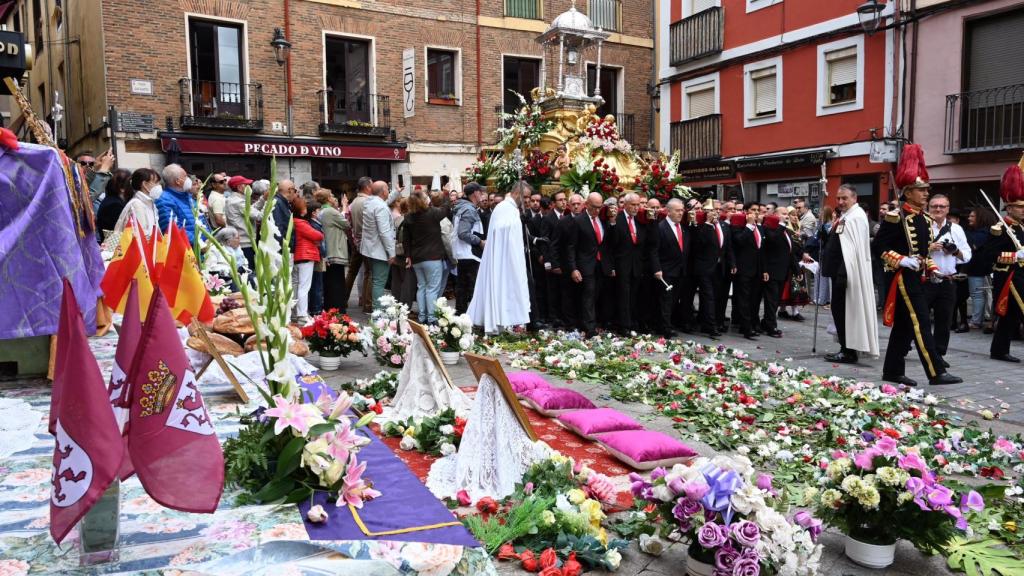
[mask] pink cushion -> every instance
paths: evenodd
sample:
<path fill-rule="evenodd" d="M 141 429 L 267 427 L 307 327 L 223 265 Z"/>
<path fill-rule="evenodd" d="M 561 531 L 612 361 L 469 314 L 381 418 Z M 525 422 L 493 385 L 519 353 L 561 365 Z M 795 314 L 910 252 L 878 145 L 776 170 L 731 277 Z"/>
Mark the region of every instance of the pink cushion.
<path fill-rule="evenodd" d="M 566 411 L 596 408 L 588 398 L 573 390 L 565 388 L 538 388 L 524 392 L 520 397 L 534 409 L 547 416 L 556 416 Z"/>
<path fill-rule="evenodd" d="M 616 410 L 609 408 L 596 408 L 598 409 L 572 411 L 560 415 L 558 420 L 572 431 L 588 439 L 593 439 L 593 435 L 628 430 L 641 430 L 645 427 L 630 417 Z"/>
<path fill-rule="evenodd" d="M 518 395 L 530 390 L 541 388 L 551 388 L 550 384 L 541 376 L 531 372 L 519 371 L 507 373 L 507 377 L 511 385 L 514 392 Z"/>
<path fill-rule="evenodd" d="M 653 469 L 657 467 L 669 467 L 679 463 L 685 463 L 698 455 L 693 449 L 675 438 L 659 432 L 644 430 L 633 430 L 607 433 L 596 437 L 597 441 L 607 449 L 611 454 L 624 463 L 636 469 L 643 470 Z"/>

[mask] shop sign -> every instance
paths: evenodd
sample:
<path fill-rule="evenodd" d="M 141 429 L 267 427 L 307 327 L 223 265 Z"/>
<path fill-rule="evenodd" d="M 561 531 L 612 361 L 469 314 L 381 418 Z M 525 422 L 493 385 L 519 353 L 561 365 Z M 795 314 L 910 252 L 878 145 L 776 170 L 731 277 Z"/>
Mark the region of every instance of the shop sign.
<path fill-rule="evenodd" d="M 683 182 L 696 182 L 731 179 L 735 177 L 736 173 L 736 165 L 732 162 L 720 162 L 720 163 L 696 165 L 694 166 L 681 166 L 678 172 Z"/>
<path fill-rule="evenodd" d="M 735 164 L 737 170 L 744 172 L 751 171 L 778 170 L 822 165 L 827 156 L 827 151 L 815 151 L 794 154 L 754 157 L 737 160 Z"/>
<path fill-rule="evenodd" d="M 372 146 L 331 143 L 311 143 L 245 140 L 195 139 L 176 137 L 180 154 L 238 155 L 321 158 L 326 159 L 350 159 L 396 161 L 406 161 L 408 152 L 405 147 Z M 162 145 L 165 152 L 170 149 L 171 137 L 162 137 Z"/>

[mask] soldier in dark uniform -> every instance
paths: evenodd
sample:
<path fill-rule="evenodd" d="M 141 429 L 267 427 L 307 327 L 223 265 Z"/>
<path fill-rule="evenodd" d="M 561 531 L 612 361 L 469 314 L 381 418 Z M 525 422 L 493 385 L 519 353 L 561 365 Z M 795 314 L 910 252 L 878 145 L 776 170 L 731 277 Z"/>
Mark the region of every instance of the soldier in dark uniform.
<path fill-rule="evenodd" d="M 1010 354 L 1010 345 L 1013 335 L 1024 320 L 1024 244 L 1024 190 L 1024 174 L 1019 166 L 1013 165 L 1004 173 L 1000 193 L 1007 215 L 1002 222 L 992 227 L 993 238 L 985 244 L 981 257 L 994 264 L 993 289 L 994 305 L 997 321 L 989 354 L 992 359 L 1019 364 L 1019 359 Z"/>
<path fill-rule="evenodd" d="M 890 292 L 884 308 L 883 322 L 892 328 L 885 357 L 882 380 L 915 387 L 916 382 L 905 375 L 905 357 L 914 342 L 930 385 L 961 383 L 962 379 L 947 373 L 943 359 L 936 352 L 923 285 L 937 268 L 930 259 L 928 250 L 932 240 L 931 219 L 923 209 L 927 202 L 929 185 L 922 148 L 915 143 L 904 147 L 896 177 L 896 184 L 902 189 L 902 203 L 898 209 L 887 213 L 875 237 L 874 247 L 883 260 Z"/>

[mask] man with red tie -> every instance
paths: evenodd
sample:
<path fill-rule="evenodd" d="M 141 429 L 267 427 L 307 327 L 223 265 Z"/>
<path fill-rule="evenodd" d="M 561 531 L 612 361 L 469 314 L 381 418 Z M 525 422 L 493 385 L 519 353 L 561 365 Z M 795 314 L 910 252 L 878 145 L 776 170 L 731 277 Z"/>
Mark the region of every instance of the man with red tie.
<path fill-rule="evenodd" d="M 571 280 L 581 287 L 581 322 L 586 338 L 596 336 L 596 309 L 600 286 L 598 275 L 614 277 L 615 273 L 613 253 L 611 249 L 612 241 L 608 236 L 609 231 L 600 214 L 603 206 L 603 197 L 597 192 L 588 194 L 586 202 L 586 210 L 575 217 L 569 229 L 567 255 Z"/>
<path fill-rule="evenodd" d="M 716 299 L 727 296 L 721 294 L 724 275 L 734 272 L 732 249 L 729 232 L 724 230 L 718 218 L 718 213 L 713 200 L 708 199 L 696 217 L 697 225 L 693 233 L 692 262 L 694 282 L 699 295 L 699 318 L 701 331 L 716 340 L 721 335 L 716 322 Z"/>
<path fill-rule="evenodd" d="M 733 286 L 733 319 L 738 322 L 741 333 L 749 340 L 756 340 L 753 318 L 757 317 L 759 286 L 762 280 L 761 243 L 762 239 L 756 220 L 759 210 L 759 204 L 750 203 L 743 207 L 746 212 L 737 212 L 731 216 L 730 221 L 734 259 Z"/>
<path fill-rule="evenodd" d="M 782 338 L 782 333 L 778 328 L 777 319 L 779 305 L 784 286 L 791 276 L 799 274 L 798 261 L 793 243 L 785 225 L 778 214 L 769 214 L 764 217 L 762 252 L 764 265 L 762 293 L 764 310 L 761 326 L 767 335 L 774 338 Z"/>
<path fill-rule="evenodd" d="M 617 223 L 612 229 L 612 243 L 614 251 L 616 318 L 620 334 L 625 335 L 639 327 L 643 280 L 648 263 L 648 227 L 637 219 L 641 202 L 638 194 L 630 193 L 624 196 L 622 203 L 622 210 L 617 217 Z"/>
<path fill-rule="evenodd" d="M 664 337 L 671 338 L 674 334 L 672 327 L 672 318 L 675 308 L 680 305 L 685 293 L 682 287 L 683 279 L 687 274 L 690 245 L 690 234 L 689 227 L 683 225 L 684 206 L 680 199 L 672 199 L 666 204 L 667 218 L 657 223 L 650 244 L 650 265 L 653 277 L 657 280 L 657 285 L 659 295 L 660 321 L 657 328 Z"/>

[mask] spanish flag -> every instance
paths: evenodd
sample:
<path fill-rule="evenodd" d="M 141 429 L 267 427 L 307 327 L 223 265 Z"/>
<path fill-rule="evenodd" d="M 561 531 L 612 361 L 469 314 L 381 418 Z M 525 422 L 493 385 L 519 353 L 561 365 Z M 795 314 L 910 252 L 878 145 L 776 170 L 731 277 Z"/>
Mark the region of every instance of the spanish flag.
<path fill-rule="evenodd" d="M 138 295 L 143 321 L 153 293 L 153 283 L 150 272 L 152 268 L 152 241 L 147 241 L 144 236 L 136 232 L 136 227 L 129 223 L 122 232 L 118 246 L 101 282 L 101 288 L 105 305 L 119 313 L 124 313 L 133 278 L 138 281 Z"/>
<path fill-rule="evenodd" d="M 157 241 L 155 263 L 157 282 L 166 297 L 172 313 L 176 320 L 187 325 L 194 315 L 201 322 L 207 323 L 213 320 L 215 312 L 192 249 L 185 232 L 175 224 Z"/>

